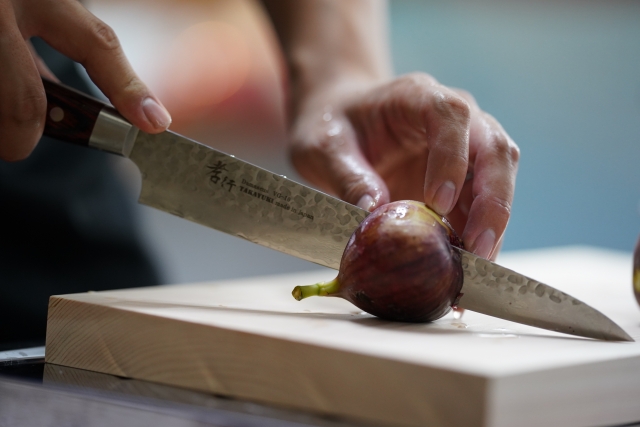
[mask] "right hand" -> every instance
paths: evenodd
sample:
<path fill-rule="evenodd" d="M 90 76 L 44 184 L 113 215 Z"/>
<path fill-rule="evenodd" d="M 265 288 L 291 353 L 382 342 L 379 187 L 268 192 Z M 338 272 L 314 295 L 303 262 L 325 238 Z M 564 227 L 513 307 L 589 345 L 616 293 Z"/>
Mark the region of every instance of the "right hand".
<path fill-rule="evenodd" d="M 302 176 L 318 187 L 366 210 L 372 210 L 390 201 L 401 200 L 419 200 L 448 219 L 461 236 L 466 248 L 483 258 L 495 258 L 510 216 L 519 158 L 519 148 L 495 119 L 480 109 L 472 96 L 465 92 L 442 85 L 425 73 L 413 73 L 387 81 L 353 77 L 308 93 L 293 123 L 291 142 L 293 163 Z"/>
<path fill-rule="evenodd" d="M 43 132 L 46 110 L 46 98 L 40 75 L 57 81 L 35 52 L 28 39 L 35 36 L 40 37 L 55 49 L 84 66 L 93 82 L 97 85 L 118 111 L 135 126 L 148 133 L 156 133 L 166 130 L 171 121 L 169 113 L 134 72 L 124 53 L 117 37 L 111 28 L 89 12 L 76 0 L 0 0 L 0 160 L 15 161 L 28 157 L 35 147 Z"/>

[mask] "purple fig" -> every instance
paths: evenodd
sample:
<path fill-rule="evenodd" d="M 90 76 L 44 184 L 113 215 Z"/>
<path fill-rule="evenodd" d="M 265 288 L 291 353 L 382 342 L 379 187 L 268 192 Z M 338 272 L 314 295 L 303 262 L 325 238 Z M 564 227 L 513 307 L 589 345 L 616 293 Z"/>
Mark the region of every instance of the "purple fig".
<path fill-rule="evenodd" d="M 408 322 L 425 322 L 435 320 L 445 315 L 456 301 L 462 286 L 463 276 L 460 255 L 451 245 L 462 247 L 461 241 L 445 219 L 441 217 L 421 203 L 414 201 L 398 201 L 381 206 L 370 214 L 356 230 L 348 242 L 342 257 L 338 275 L 334 280 L 307 286 L 297 286 L 292 294 L 298 300 L 311 296 L 334 296 L 346 299 L 364 311 L 383 319 Z"/>
<path fill-rule="evenodd" d="M 639 236 L 634 250 L 633 265 L 633 288 L 636 300 L 640 305 L 640 236 Z"/>

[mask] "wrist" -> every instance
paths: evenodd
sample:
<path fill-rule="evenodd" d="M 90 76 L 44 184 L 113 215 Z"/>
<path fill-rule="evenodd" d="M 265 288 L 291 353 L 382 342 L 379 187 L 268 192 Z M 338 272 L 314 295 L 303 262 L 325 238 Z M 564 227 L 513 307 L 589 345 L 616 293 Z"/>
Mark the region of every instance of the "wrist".
<path fill-rule="evenodd" d="M 372 88 L 381 84 L 389 79 L 381 76 L 373 76 L 362 73 L 344 73 L 342 75 L 320 81 L 316 81 L 312 84 L 296 86 L 292 87 L 290 103 L 290 117 L 292 123 L 296 122 L 310 113 L 315 114 L 319 111 L 332 113 L 344 110 L 349 103 Z"/>

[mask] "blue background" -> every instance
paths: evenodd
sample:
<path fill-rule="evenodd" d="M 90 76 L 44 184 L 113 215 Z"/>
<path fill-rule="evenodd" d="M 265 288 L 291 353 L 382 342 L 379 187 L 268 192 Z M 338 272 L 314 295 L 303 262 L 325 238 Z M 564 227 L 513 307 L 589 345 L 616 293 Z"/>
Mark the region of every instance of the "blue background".
<path fill-rule="evenodd" d="M 390 5 L 390 40 L 395 70 L 398 74 L 419 71 L 430 73 L 444 84 L 464 88 L 473 94 L 482 108 L 497 118 L 521 149 L 521 161 L 512 216 L 504 241 L 503 251 L 583 244 L 631 252 L 640 230 L 640 171 L 637 165 L 640 160 L 640 1 L 534 0 L 474 0 L 423 1 L 391 0 Z M 244 241 L 144 206 L 139 206 L 141 231 L 162 272 L 164 283 L 180 283 L 282 273 L 319 268 L 313 264 Z M 286 158 L 283 136 L 269 144 L 256 144 L 255 136 L 247 140 L 227 138 L 214 132 L 211 137 L 232 147 L 233 154 L 278 173 L 299 179 Z"/>
<path fill-rule="evenodd" d="M 512 217 L 503 246 L 505 250 L 576 244 L 588 244 L 631 251 L 640 230 L 638 203 L 640 199 L 640 8 L 639 2 L 603 1 L 395 1 L 391 2 L 391 40 L 396 72 L 427 71 L 444 84 L 464 88 L 473 94 L 482 108 L 496 117 L 522 150 Z"/>

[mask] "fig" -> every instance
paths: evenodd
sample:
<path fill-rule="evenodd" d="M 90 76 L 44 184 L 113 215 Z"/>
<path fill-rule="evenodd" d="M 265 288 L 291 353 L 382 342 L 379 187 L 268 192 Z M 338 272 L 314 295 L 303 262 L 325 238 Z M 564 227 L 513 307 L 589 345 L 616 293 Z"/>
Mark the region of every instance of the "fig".
<path fill-rule="evenodd" d="M 640 303 L 640 236 L 639 236 L 634 250 L 633 265 L 633 285 L 634 295 L 639 305 Z"/>
<path fill-rule="evenodd" d="M 331 296 L 344 298 L 362 310 L 382 319 L 407 322 L 426 322 L 436 320 L 449 312 L 458 298 L 463 282 L 463 274 L 460 255 L 452 246 L 462 247 L 462 242 L 447 221 L 422 203 L 414 201 L 398 201 L 386 204 L 373 211 L 357 228 L 348 242 L 342 257 L 338 275 L 334 280 L 295 288 L 291 294 L 298 300 L 312 296 Z"/>

